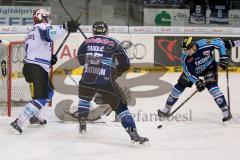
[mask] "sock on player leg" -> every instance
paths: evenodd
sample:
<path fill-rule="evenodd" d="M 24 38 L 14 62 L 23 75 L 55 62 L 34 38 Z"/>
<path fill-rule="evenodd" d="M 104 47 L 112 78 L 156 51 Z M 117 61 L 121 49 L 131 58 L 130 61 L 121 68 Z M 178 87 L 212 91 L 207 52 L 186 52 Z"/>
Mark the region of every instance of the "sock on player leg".
<path fill-rule="evenodd" d="M 25 107 L 23 111 L 18 117 L 17 120 L 18 118 L 17 122 L 20 128 L 21 127 L 22 127 L 29 122 L 30 118 L 38 114 L 39 111 L 42 107 L 41 103 L 37 102 L 39 101 L 32 100 L 34 101 L 29 102 Z"/>

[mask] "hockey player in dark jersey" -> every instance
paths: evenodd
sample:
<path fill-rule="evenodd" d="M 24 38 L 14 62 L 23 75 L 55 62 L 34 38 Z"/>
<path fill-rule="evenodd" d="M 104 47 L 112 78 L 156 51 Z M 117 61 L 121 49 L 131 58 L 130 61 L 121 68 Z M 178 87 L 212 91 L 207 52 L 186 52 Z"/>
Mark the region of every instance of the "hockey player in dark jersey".
<path fill-rule="evenodd" d="M 93 100 L 95 95 L 97 94 L 101 96 L 102 104 L 109 104 L 116 113 L 121 121 L 122 125 L 130 136 L 131 140 L 135 143 L 139 144 L 143 144 L 149 141 L 148 138 L 142 137 L 138 135 L 136 127 L 134 120 L 129 111 L 127 106 L 127 102 L 125 97 L 121 89 L 115 80 L 130 68 L 130 63 L 125 50 L 121 45 L 121 43 L 115 39 L 107 36 L 108 31 L 108 27 L 106 23 L 102 21 L 94 22 L 93 29 L 93 37 L 88 38 L 83 42 L 79 48 L 78 53 L 78 59 L 81 66 L 84 66 L 82 77 L 79 83 L 79 93 L 78 116 L 80 126 L 79 131 L 82 134 L 86 132 L 86 122 L 90 107 L 90 101 Z"/>
<path fill-rule="evenodd" d="M 177 101 L 179 97 L 187 87 L 192 87 L 193 84 L 195 84 L 198 91 L 200 92 L 207 88 L 209 93 L 212 95 L 216 103 L 223 113 L 223 117 L 222 121 L 229 121 L 232 117 L 230 111 L 225 98 L 218 85 L 218 67 L 216 61 L 214 60 L 213 53 L 215 49 L 219 49 L 220 59 L 219 65 L 224 71 L 229 64 L 228 57 L 226 50 L 227 50 L 235 46 L 235 45 L 239 46 L 239 41 L 234 41 L 230 40 L 228 41 L 224 41 L 219 38 L 209 39 L 202 39 L 195 42 L 193 41 L 192 37 L 185 37 L 182 42 L 182 54 L 181 58 L 183 70 L 183 72 L 179 78 L 177 84 L 175 84 L 167 100 L 166 104 L 164 108 L 158 110 L 158 114 L 161 118 L 161 116 L 167 116 L 173 106 Z M 199 78 L 204 77 L 204 81 Z"/>

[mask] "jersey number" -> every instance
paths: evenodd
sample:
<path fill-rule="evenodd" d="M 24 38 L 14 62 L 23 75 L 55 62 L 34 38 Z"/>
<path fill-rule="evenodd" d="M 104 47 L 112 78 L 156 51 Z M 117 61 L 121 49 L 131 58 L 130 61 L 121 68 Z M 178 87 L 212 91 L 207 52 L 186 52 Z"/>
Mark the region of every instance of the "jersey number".
<path fill-rule="evenodd" d="M 99 65 L 100 61 L 103 56 L 103 54 L 96 52 L 90 52 L 86 53 L 86 59 L 88 63 L 95 65 Z"/>

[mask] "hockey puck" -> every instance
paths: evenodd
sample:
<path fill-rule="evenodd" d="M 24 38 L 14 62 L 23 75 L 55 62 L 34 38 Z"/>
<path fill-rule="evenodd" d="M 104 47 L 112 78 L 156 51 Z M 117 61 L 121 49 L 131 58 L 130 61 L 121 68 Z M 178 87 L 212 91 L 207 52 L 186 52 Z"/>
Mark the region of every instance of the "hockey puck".
<path fill-rule="evenodd" d="M 162 125 L 158 125 L 157 127 L 158 129 L 162 128 Z"/>

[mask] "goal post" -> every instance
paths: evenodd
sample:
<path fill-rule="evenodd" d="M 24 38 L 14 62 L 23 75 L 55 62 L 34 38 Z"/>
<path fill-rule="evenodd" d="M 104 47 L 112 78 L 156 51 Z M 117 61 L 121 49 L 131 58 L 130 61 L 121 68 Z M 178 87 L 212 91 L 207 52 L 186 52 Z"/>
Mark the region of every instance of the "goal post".
<path fill-rule="evenodd" d="M 25 54 L 24 49 L 24 43 L 21 41 L 17 41 L 11 42 L 3 41 L 0 45 L 0 60 L 1 64 L 0 89 L 1 96 L 0 94 L 0 106 L 3 111 L 5 115 L 11 116 L 11 111 L 12 105 L 17 106 L 22 106 L 26 104 L 31 98 L 28 84 L 25 80 L 22 73 L 24 54 Z"/>

